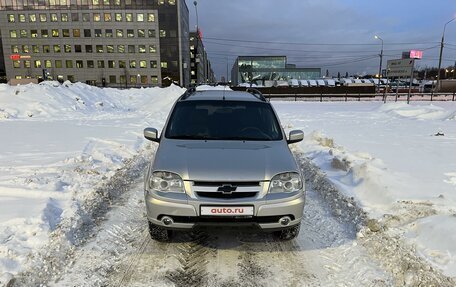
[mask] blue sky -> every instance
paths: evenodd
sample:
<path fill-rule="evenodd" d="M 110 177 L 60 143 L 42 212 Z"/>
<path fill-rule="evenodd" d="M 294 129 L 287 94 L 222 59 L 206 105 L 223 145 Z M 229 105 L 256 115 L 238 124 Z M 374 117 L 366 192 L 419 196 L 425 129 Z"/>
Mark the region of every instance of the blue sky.
<path fill-rule="evenodd" d="M 374 73 L 378 70 L 380 46 L 380 41 L 373 38 L 377 34 L 383 38 L 385 46 L 385 60 L 399 58 L 402 50 L 417 49 L 424 49 L 424 59 L 416 65 L 421 68 L 438 65 L 439 44 L 445 22 L 456 16 L 456 0 L 398 0 L 366 1 L 342 0 L 198 0 L 199 25 L 203 33 L 205 46 L 218 77 L 226 73 L 226 63 L 231 69 L 235 55 L 287 55 L 290 63 L 295 63 L 301 67 L 322 67 L 322 72 L 328 69 L 331 74 L 344 73 Z M 456 58 L 456 20 L 447 26 L 445 43 L 454 44 L 445 47 L 444 58 L 444 66 L 454 65 Z M 192 1 L 187 0 L 190 16 L 190 26 L 193 31 L 196 26 L 195 8 Z M 217 39 L 231 39 L 252 42 L 229 42 Z M 297 45 L 302 44 L 337 44 L 320 46 L 310 45 Z M 270 42 L 282 42 L 277 45 Z"/>

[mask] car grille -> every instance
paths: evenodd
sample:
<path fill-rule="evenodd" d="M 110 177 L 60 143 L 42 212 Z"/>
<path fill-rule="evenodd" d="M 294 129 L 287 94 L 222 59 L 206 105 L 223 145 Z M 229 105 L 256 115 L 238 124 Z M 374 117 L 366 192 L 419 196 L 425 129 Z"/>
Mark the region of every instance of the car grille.
<path fill-rule="evenodd" d="M 262 187 L 261 182 L 257 181 L 247 182 L 210 182 L 195 181 L 193 184 L 193 189 L 196 195 L 201 198 L 219 199 L 226 200 L 234 199 L 253 198 L 258 194 Z"/>

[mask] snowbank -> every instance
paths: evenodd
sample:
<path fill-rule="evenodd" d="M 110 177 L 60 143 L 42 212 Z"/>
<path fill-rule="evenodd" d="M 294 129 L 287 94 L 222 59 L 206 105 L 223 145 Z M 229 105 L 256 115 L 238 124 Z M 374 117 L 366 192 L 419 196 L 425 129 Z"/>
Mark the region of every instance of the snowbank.
<path fill-rule="evenodd" d="M 79 83 L 73 84 L 67 82 L 60 86 L 56 81 L 20 86 L 0 85 L 0 153 L 0 252 L 0 286 L 12 276 L 28 267 L 30 256 L 49 241 L 49 235 L 58 230 L 61 223 L 70 218 L 81 218 L 85 215 L 81 208 L 81 203 L 92 197 L 95 190 L 106 182 L 133 157 L 145 148 L 142 130 L 149 125 L 161 129 L 172 104 L 185 90 L 175 86 L 164 89 L 156 88 L 123 90 L 111 89 L 103 89 Z"/>
<path fill-rule="evenodd" d="M 215 86 L 205 85 L 200 85 L 196 87 L 197 92 L 198 91 L 215 90 L 222 90 L 231 91 L 230 87 L 228 86 L 223 86 L 219 85 Z"/>

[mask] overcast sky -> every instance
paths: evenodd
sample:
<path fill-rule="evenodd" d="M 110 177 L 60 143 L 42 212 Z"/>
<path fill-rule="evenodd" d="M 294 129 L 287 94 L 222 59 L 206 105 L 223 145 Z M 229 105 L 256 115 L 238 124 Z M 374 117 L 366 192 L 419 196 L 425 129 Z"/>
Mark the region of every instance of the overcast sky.
<path fill-rule="evenodd" d="M 300 67 L 321 67 L 323 75 L 327 68 L 332 75 L 351 73 L 378 73 L 381 42 L 373 37 L 378 34 L 384 41 L 385 49 L 385 60 L 399 58 L 402 51 L 413 49 L 424 49 L 424 59 L 418 62 L 417 66 L 422 68 L 427 67 L 438 66 L 439 47 L 444 24 L 456 16 L 456 0 L 383 0 L 379 1 L 341 0 L 198 0 L 199 27 L 203 34 L 203 41 L 218 79 L 226 73 L 227 62 L 230 74 L 235 57 L 239 55 L 287 55 L 289 63 L 293 63 Z M 443 66 L 453 66 L 456 60 L 456 20 L 448 25 L 445 35 L 445 42 L 449 44 L 445 47 Z M 190 14 L 190 30 L 196 30 L 196 15 L 193 0 L 186 0 Z M 226 41 L 227 38 L 236 41 Z"/>

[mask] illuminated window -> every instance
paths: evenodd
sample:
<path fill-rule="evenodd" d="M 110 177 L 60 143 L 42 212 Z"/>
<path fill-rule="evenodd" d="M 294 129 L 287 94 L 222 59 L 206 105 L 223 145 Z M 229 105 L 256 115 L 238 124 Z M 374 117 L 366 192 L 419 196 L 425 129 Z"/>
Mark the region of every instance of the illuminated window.
<path fill-rule="evenodd" d="M 46 29 L 42 29 L 41 32 L 41 37 L 46 38 L 50 35 L 48 35 L 48 30 Z"/>
<path fill-rule="evenodd" d="M 19 53 L 19 46 L 17 45 L 12 45 L 11 48 L 12 53 Z"/>
<path fill-rule="evenodd" d="M 150 22 L 155 22 L 155 14 L 153 13 L 148 13 L 147 16 L 147 21 Z"/>
<path fill-rule="evenodd" d="M 29 53 L 30 51 L 29 50 L 29 46 L 27 45 L 22 45 L 22 52 L 25 53 Z"/>
<path fill-rule="evenodd" d="M 122 13 L 115 13 L 115 21 L 117 22 L 121 22 L 122 20 Z"/>
<path fill-rule="evenodd" d="M 114 45 L 107 45 L 106 48 L 107 53 L 114 53 Z"/>
<path fill-rule="evenodd" d="M 82 18 L 83 22 L 90 22 L 90 14 L 88 13 L 82 13 Z"/>
<path fill-rule="evenodd" d="M 57 29 L 53 29 L 51 30 L 52 32 L 52 37 L 59 37 L 59 30 Z"/>
<path fill-rule="evenodd" d="M 51 12 L 50 17 L 51 22 L 58 22 L 58 17 L 56 13 L 52 13 Z"/>
<path fill-rule="evenodd" d="M 50 53 L 50 45 L 43 45 L 43 53 Z"/>
<path fill-rule="evenodd" d="M 39 14 L 40 18 L 40 22 L 46 22 L 47 20 L 47 15 L 45 14 Z"/>
<path fill-rule="evenodd" d="M 128 22 L 132 22 L 133 20 L 133 14 L 131 13 L 126 13 L 125 16 L 126 21 Z"/>
<path fill-rule="evenodd" d="M 67 13 L 61 13 L 61 21 L 64 22 L 68 22 L 69 20 L 69 18 Z"/>
<path fill-rule="evenodd" d="M 31 61 L 30 60 L 26 60 L 22 62 L 24 62 L 24 68 L 31 68 Z"/>
<path fill-rule="evenodd" d="M 93 5 L 99 5 L 100 4 L 99 0 L 92 0 Z"/>
<path fill-rule="evenodd" d="M 136 18 L 137 22 L 143 22 L 144 20 L 144 14 L 142 13 L 138 13 L 137 16 L 137 20 Z"/>
<path fill-rule="evenodd" d="M 136 68 L 136 60 L 130 60 L 129 65 L 130 68 Z"/>
<path fill-rule="evenodd" d="M 41 60 L 35 60 L 34 63 L 34 67 L 37 68 L 41 68 L 42 67 Z"/>
<path fill-rule="evenodd" d="M 98 60 L 97 63 L 97 67 L 100 68 L 104 68 L 105 67 L 104 60 Z"/>
<path fill-rule="evenodd" d="M 46 60 L 44 61 L 45 65 L 45 68 L 52 68 L 52 61 L 50 60 Z"/>
<path fill-rule="evenodd" d="M 66 65 L 66 68 L 73 68 L 73 61 L 71 60 L 67 60 L 65 61 Z"/>
<path fill-rule="evenodd" d="M 70 37 L 70 33 L 69 29 L 62 29 L 62 36 L 65 37 Z"/>
<path fill-rule="evenodd" d="M 125 45 L 118 45 L 117 48 L 117 52 L 120 53 L 125 53 Z"/>
<path fill-rule="evenodd" d="M 62 68 L 62 60 L 55 60 L 55 67 L 58 68 Z"/>
<path fill-rule="evenodd" d="M 149 29 L 148 32 L 148 37 L 155 38 L 156 36 L 156 30 L 154 29 Z"/>
<path fill-rule="evenodd" d="M 13 38 L 17 38 L 17 31 L 15 30 L 10 30 L 10 37 Z"/>
<path fill-rule="evenodd" d="M 156 47 L 155 45 L 149 45 L 149 53 L 156 53 L 157 52 Z"/>
<path fill-rule="evenodd" d="M 110 0 L 103 0 L 103 4 L 107 6 L 111 5 L 110 4 Z"/>
<path fill-rule="evenodd" d="M 22 23 L 26 22 L 26 15 L 24 14 L 20 14 L 18 15 L 19 21 L 19 22 L 23 22 Z"/>
<path fill-rule="evenodd" d="M 138 37 L 143 38 L 145 37 L 145 29 L 138 29 Z"/>
<path fill-rule="evenodd" d="M 176 3 L 176 1 L 174 0 L 168 0 L 168 3 L 171 5 L 175 5 Z"/>
<path fill-rule="evenodd" d="M 14 23 L 15 21 L 15 15 L 13 14 L 8 14 L 7 16 L 9 24 L 10 23 Z"/>
<path fill-rule="evenodd" d="M 161 62 L 161 68 L 166 68 L 164 69 L 168 68 L 168 63 L 166 62 Z"/>
<path fill-rule="evenodd" d="M 141 53 L 146 53 L 146 45 L 139 45 L 138 48 L 138 52 Z"/>
<path fill-rule="evenodd" d="M 80 37 L 80 29 L 73 29 L 73 37 Z"/>
<path fill-rule="evenodd" d="M 113 60 L 108 60 L 108 68 L 115 68 L 115 61 Z"/>
<path fill-rule="evenodd" d="M 111 14 L 112 13 L 104 13 L 104 21 L 106 22 L 110 22 L 112 21 Z"/>
<path fill-rule="evenodd" d="M 94 13 L 93 16 L 93 21 L 96 22 L 100 22 L 101 20 L 101 14 L 99 13 Z"/>
<path fill-rule="evenodd" d="M 132 29 L 127 29 L 127 38 L 133 38 L 134 36 L 134 30 Z"/>
<path fill-rule="evenodd" d="M 103 45 L 96 45 L 96 52 L 99 53 L 103 53 L 104 52 Z"/>
<path fill-rule="evenodd" d="M 123 37 L 123 30 L 121 29 L 116 29 L 116 37 L 121 38 Z"/>
<path fill-rule="evenodd" d="M 105 37 L 108 38 L 112 38 L 113 36 L 113 30 L 111 29 L 105 29 Z"/>
<path fill-rule="evenodd" d="M 40 51 L 39 50 L 39 46 L 37 45 L 32 45 L 32 52 L 35 53 L 39 53 Z"/>
<path fill-rule="evenodd" d="M 67 53 L 71 53 L 71 49 L 72 51 L 71 47 L 71 45 L 67 44 L 66 44 L 64 46 L 64 52 Z"/>
<path fill-rule="evenodd" d="M 119 68 L 126 68 L 126 62 L 123 60 L 119 60 Z"/>
<path fill-rule="evenodd" d="M 95 29 L 94 32 L 95 37 L 102 37 L 102 30 L 100 29 Z"/>
<path fill-rule="evenodd" d="M 158 76 L 151 76 L 151 83 L 154 84 L 158 84 Z"/>
<path fill-rule="evenodd" d="M 77 60 L 75 61 L 76 63 L 76 68 L 83 68 L 83 61 L 81 60 Z"/>
<path fill-rule="evenodd" d="M 147 68 L 147 61 L 143 60 L 140 60 L 139 63 L 139 67 L 142 68 Z"/>
<path fill-rule="evenodd" d="M 38 36 L 38 31 L 36 30 L 31 30 L 31 38 L 37 38 Z"/>
<path fill-rule="evenodd" d="M 159 36 L 162 37 L 166 37 L 166 31 L 164 30 L 160 30 L 159 32 Z"/>
<path fill-rule="evenodd" d="M 29 14 L 29 22 L 36 22 L 36 14 Z"/>
<path fill-rule="evenodd" d="M 27 38 L 28 35 L 27 30 L 23 29 L 21 29 L 20 32 L 20 37 L 23 38 Z"/>
<path fill-rule="evenodd" d="M 54 52 L 55 53 L 60 53 L 61 52 L 61 48 L 60 45 L 55 45 L 53 46 Z"/>

